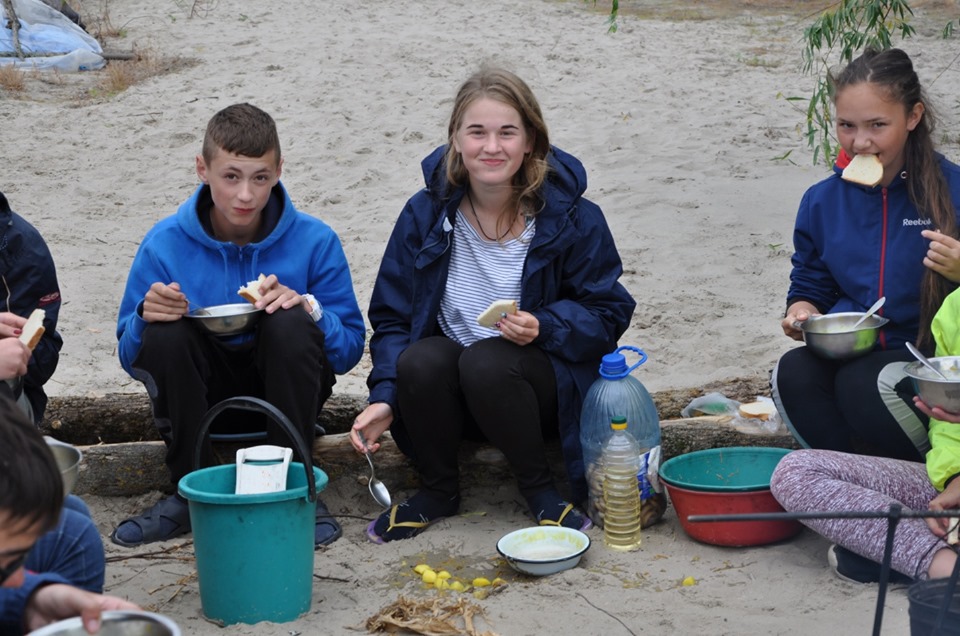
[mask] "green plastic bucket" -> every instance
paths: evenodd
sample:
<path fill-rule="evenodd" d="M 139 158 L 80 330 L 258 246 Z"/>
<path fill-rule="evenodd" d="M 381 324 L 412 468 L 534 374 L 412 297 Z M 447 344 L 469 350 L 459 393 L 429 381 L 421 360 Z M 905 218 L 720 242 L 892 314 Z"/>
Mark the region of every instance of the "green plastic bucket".
<path fill-rule="evenodd" d="M 291 462 L 284 491 L 236 495 L 236 464 L 211 467 L 193 471 L 182 478 L 178 486 L 180 494 L 187 500 L 192 527 L 202 609 L 205 616 L 223 624 L 291 621 L 308 611 L 311 605 L 314 561 L 315 494 L 326 487 L 328 476 L 317 467 L 307 470 L 302 462 Z M 209 410 L 201 426 L 200 439 L 204 438 L 214 417 L 221 411 L 229 407 L 267 412 L 285 428 L 294 441 L 294 450 L 299 458 L 308 457 L 303 440 L 282 413 L 270 404 L 254 398 L 245 397 L 226 400 Z M 199 446 L 194 464 L 199 464 Z"/>

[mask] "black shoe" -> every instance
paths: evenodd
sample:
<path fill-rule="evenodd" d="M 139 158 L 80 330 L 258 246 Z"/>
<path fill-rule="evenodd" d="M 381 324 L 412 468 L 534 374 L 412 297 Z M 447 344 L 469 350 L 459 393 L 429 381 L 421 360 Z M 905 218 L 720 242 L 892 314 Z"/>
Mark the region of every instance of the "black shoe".
<path fill-rule="evenodd" d="M 335 517 L 331 514 L 326 506 L 318 496 L 316 502 L 315 525 L 315 547 L 327 546 L 339 539 L 342 535 L 342 529 Z"/>
<path fill-rule="evenodd" d="M 850 582 L 859 583 L 878 583 L 881 577 L 882 565 L 855 553 L 834 543 L 828 549 L 827 560 L 836 575 L 840 578 Z M 898 585 L 902 584 L 906 585 L 915 582 L 912 578 L 891 568 L 889 572 L 888 583 Z"/>

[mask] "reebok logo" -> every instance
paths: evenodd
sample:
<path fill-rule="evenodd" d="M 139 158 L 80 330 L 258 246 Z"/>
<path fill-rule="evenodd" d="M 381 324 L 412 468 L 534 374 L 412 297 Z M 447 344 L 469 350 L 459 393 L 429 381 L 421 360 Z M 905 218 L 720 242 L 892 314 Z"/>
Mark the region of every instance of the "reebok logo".
<path fill-rule="evenodd" d="M 928 219 L 903 219 L 902 225 L 903 227 L 912 226 L 928 226 L 932 224 L 932 220 Z"/>

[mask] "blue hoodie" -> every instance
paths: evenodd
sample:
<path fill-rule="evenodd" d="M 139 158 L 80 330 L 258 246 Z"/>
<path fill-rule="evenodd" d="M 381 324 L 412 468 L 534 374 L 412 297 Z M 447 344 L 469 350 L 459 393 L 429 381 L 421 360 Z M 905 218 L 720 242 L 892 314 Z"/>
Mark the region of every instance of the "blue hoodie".
<path fill-rule="evenodd" d="M 206 186 L 199 187 L 174 215 L 158 222 L 145 236 L 131 266 L 118 317 L 119 358 L 125 370 L 132 375 L 132 364 L 139 352 L 146 323 L 137 313 L 145 294 L 154 282 L 177 282 L 192 303 L 200 307 L 244 302 L 236 291 L 261 273 L 275 275 L 282 284 L 301 293 L 312 293 L 323 307 L 323 315 L 318 324 L 325 334 L 325 351 L 334 372 L 343 375 L 356 365 L 362 355 L 366 331 L 354 292 L 349 269 L 339 238 L 331 228 L 320 220 L 296 210 L 282 185 L 278 183 L 272 195 L 282 201 L 282 209 L 273 230 L 261 241 L 243 246 L 217 240 L 203 230 L 197 210 L 198 201 Z"/>
<path fill-rule="evenodd" d="M 823 313 L 863 312 L 881 296 L 886 296 L 885 305 L 879 313 L 890 320 L 881 330 L 877 346 L 883 349 L 903 348 L 905 341 L 915 342 L 919 330 L 921 281 L 925 270 L 923 260 L 930 243 L 920 235 L 923 229 L 933 229 L 931 220 L 921 218 L 908 196 L 905 171 L 889 186 L 868 187 L 841 180 L 842 169 L 850 159 L 842 152 L 832 175 L 808 189 L 802 199 L 795 225 L 793 267 L 786 305 L 802 300 L 810 302 Z M 960 167 L 940 156 L 939 163 L 960 218 Z"/>
<path fill-rule="evenodd" d="M 579 419 L 583 397 L 599 373 L 600 357 L 615 350 L 619 338 L 628 328 L 636 303 L 618 280 L 624 270 L 614 242 L 599 206 L 582 197 L 587 185 L 585 171 L 579 160 L 554 147 L 548 156 L 551 171 L 541 193 L 546 205 L 536 218 L 537 228 L 524 265 L 520 305 L 539 319 L 540 334 L 533 344 L 547 353 L 556 373 L 561 444 L 574 496 L 580 502 L 587 497 L 579 438 Z M 440 332 L 437 319 L 448 273 L 452 229 L 463 190 L 448 191 L 443 160 L 446 147 L 439 147 L 421 163 L 426 186 L 406 203 L 388 242 L 367 313 L 374 331 L 370 344 L 374 368 L 367 381 L 371 403 L 384 402 L 392 407 L 395 418 L 390 430 L 398 446 L 409 456 L 413 452 L 396 399 L 396 364 L 400 354 L 412 343 Z"/>

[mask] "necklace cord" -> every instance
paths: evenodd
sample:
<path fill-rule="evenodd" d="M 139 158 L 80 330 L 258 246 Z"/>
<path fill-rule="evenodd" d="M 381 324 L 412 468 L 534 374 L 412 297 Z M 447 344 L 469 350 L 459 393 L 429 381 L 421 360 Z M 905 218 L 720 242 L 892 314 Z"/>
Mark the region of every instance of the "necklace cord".
<path fill-rule="evenodd" d="M 513 222 L 499 238 L 494 238 L 490 236 L 485 232 L 477 214 L 469 189 L 466 189 L 466 195 L 470 205 L 471 211 L 477 223 L 477 225 L 483 237 L 490 241 L 500 243 L 511 231 L 513 226 Z"/>

